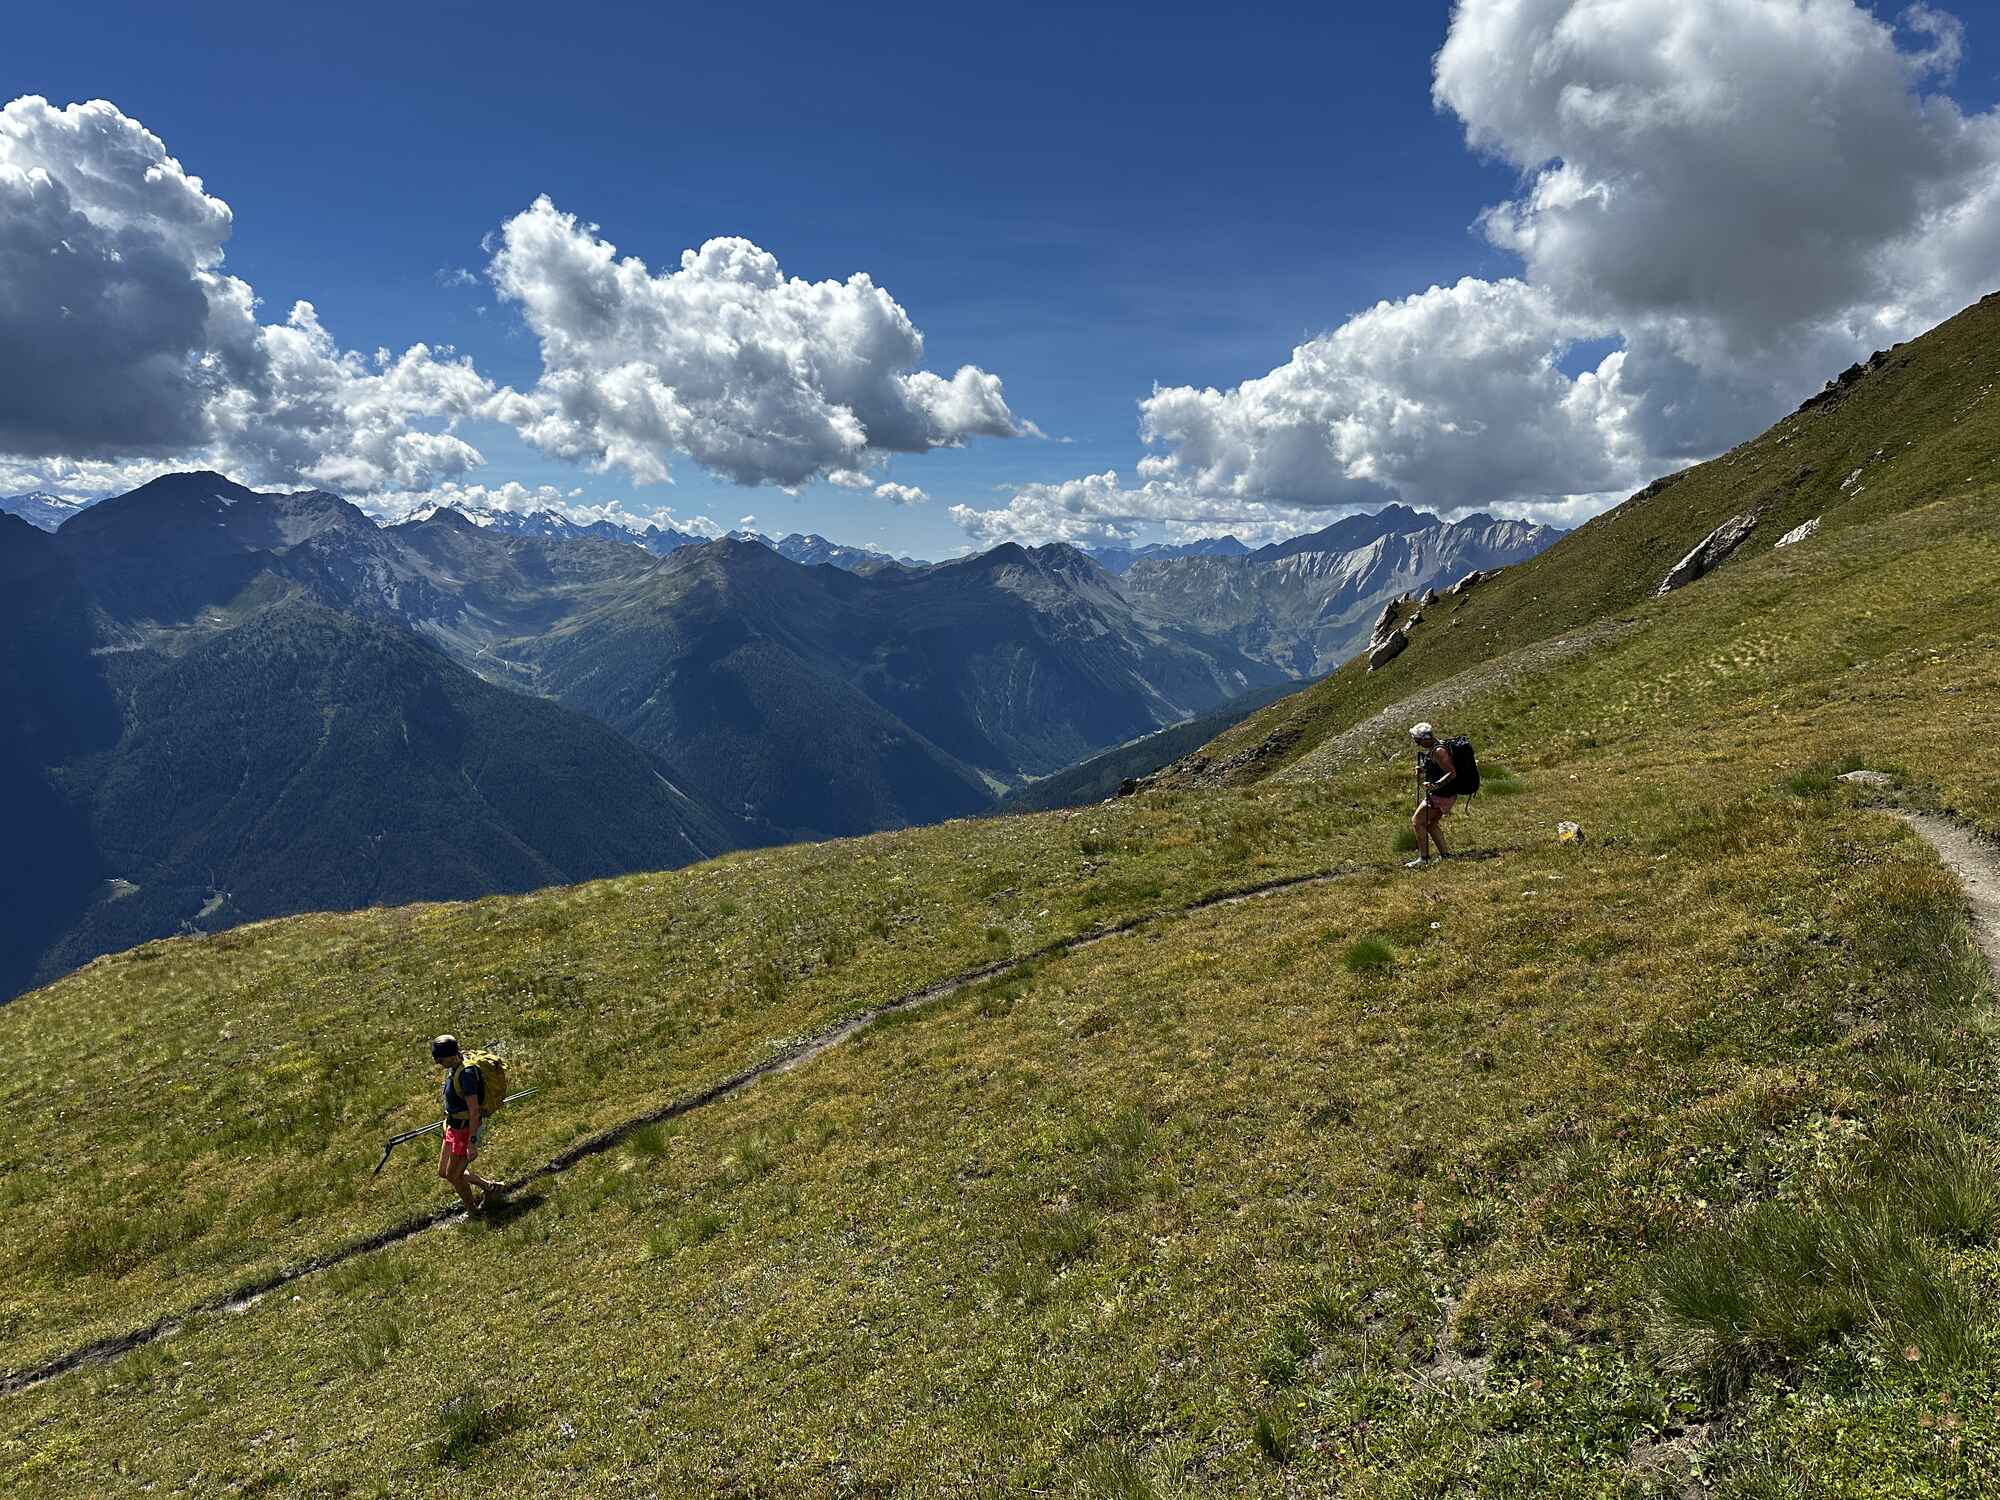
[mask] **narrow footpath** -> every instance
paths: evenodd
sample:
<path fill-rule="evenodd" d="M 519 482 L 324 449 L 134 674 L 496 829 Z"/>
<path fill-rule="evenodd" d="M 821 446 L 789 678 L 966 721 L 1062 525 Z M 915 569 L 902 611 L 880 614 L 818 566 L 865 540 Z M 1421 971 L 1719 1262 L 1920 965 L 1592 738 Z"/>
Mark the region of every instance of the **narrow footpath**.
<path fill-rule="evenodd" d="M 738 1094 L 763 1079 L 793 1071 L 852 1039 L 884 1018 L 932 1005 L 968 988 L 1157 924 L 1218 907 L 1370 874 L 1394 874 L 1395 865 L 1348 865 L 1220 892 L 1051 943 L 1029 953 L 979 966 L 856 1013 L 702 1090 L 586 1138 L 506 1186 L 511 1193 L 560 1173 L 591 1157 L 610 1151 L 639 1129 L 681 1117 Z M 213 1312 L 237 1310 L 288 1284 L 466 1218 L 464 1209 L 455 1207 L 422 1215 L 278 1271 L 128 1333 L 97 1340 L 34 1367 L 0 1374 L 0 1398 L 25 1390 L 80 1368 L 106 1363 L 140 1347 L 173 1336 L 192 1317 Z M 1892 812 L 1919 833 L 1960 881 L 1966 893 L 1975 938 L 2000 984 L 2000 847 L 1941 815 L 1898 809 Z M 1466 856 L 1482 860 L 1517 851 L 1491 848 Z"/>
<path fill-rule="evenodd" d="M 1364 875 L 1400 873 L 1395 865 L 1351 864 L 1223 891 L 1053 942 L 1031 952 L 979 966 L 856 1013 L 700 1091 L 585 1138 L 542 1165 L 506 1183 L 510 1195 L 614 1148 L 638 1130 L 686 1115 L 736 1095 L 765 1078 L 791 1072 L 850 1040 L 885 1018 L 932 1005 L 965 989 L 1136 931 L 1211 909 Z M 0 1398 L 25 1390 L 80 1368 L 106 1363 L 142 1346 L 173 1336 L 194 1316 L 242 1309 L 271 1292 L 307 1277 L 466 1218 L 465 1209 L 456 1205 L 421 1215 L 266 1275 L 128 1333 L 99 1339 L 32 1367 L 0 1373 Z M 1469 859 L 1488 859 L 1510 851 L 1495 848 L 1468 854 Z"/>

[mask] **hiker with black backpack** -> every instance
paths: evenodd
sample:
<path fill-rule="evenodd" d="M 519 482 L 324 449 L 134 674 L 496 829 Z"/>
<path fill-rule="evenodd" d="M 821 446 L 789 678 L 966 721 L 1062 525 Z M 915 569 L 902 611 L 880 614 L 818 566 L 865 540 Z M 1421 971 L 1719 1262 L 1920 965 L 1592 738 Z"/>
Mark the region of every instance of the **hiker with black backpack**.
<path fill-rule="evenodd" d="M 1442 820 L 1452 811 L 1458 796 L 1477 792 L 1478 772 L 1470 741 L 1462 737 L 1446 742 L 1440 741 L 1431 723 L 1419 722 L 1408 731 L 1417 748 L 1417 773 L 1424 792 L 1412 818 L 1417 855 L 1404 866 L 1413 869 L 1448 858 L 1450 853 L 1441 831 Z M 1433 841 L 1438 849 L 1434 860 L 1429 852 Z"/>
<path fill-rule="evenodd" d="M 506 1097 L 504 1062 L 494 1054 L 483 1052 L 464 1055 L 455 1036 L 445 1035 L 435 1038 L 430 1048 L 434 1062 L 445 1069 L 442 1091 L 445 1131 L 437 1174 L 457 1191 L 469 1213 L 481 1213 L 489 1196 L 501 1186 L 470 1170 L 490 1115 Z"/>

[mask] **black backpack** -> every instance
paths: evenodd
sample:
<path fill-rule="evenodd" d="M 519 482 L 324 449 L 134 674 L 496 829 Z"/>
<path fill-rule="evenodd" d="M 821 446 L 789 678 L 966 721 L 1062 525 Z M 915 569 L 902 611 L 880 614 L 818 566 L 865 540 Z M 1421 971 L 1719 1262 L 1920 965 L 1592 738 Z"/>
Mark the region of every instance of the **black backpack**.
<path fill-rule="evenodd" d="M 1480 774 L 1472 742 L 1466 737 L 1460 736 L 1444 742 L 1454 768 L 1447 795 L 1466 796 L 1477 794 L 1480 788 Z"/>

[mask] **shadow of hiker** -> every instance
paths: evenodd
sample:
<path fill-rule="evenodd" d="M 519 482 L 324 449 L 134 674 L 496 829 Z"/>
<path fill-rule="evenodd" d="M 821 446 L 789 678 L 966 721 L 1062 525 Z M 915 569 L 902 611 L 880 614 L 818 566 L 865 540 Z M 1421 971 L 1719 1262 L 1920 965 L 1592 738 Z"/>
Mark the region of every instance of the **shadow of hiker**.
<path fill-rule="evenodd" d="M 469 1222 L 483 1224 L 494 1229 L 504 1228 L 542 1206 L 547 1200 L 545 1194 L 536 1191 L 513 1195 L 502 1196 L 492 1199 L 482 1213 L 471 1218 Z"/>

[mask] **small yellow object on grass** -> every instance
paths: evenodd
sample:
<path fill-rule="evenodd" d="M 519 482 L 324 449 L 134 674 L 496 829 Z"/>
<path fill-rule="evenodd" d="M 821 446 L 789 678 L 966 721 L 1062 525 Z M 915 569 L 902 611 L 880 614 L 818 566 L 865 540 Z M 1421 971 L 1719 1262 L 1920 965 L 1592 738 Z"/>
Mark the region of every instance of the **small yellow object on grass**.
<path fill-rule="evenodd" d="M 1581 844 L 1584 840 L 1584 834 L 1579 824 L 1571 821 L 1560 821 L 1556 828 L 1558 842 L 1564 844 Z"/>

